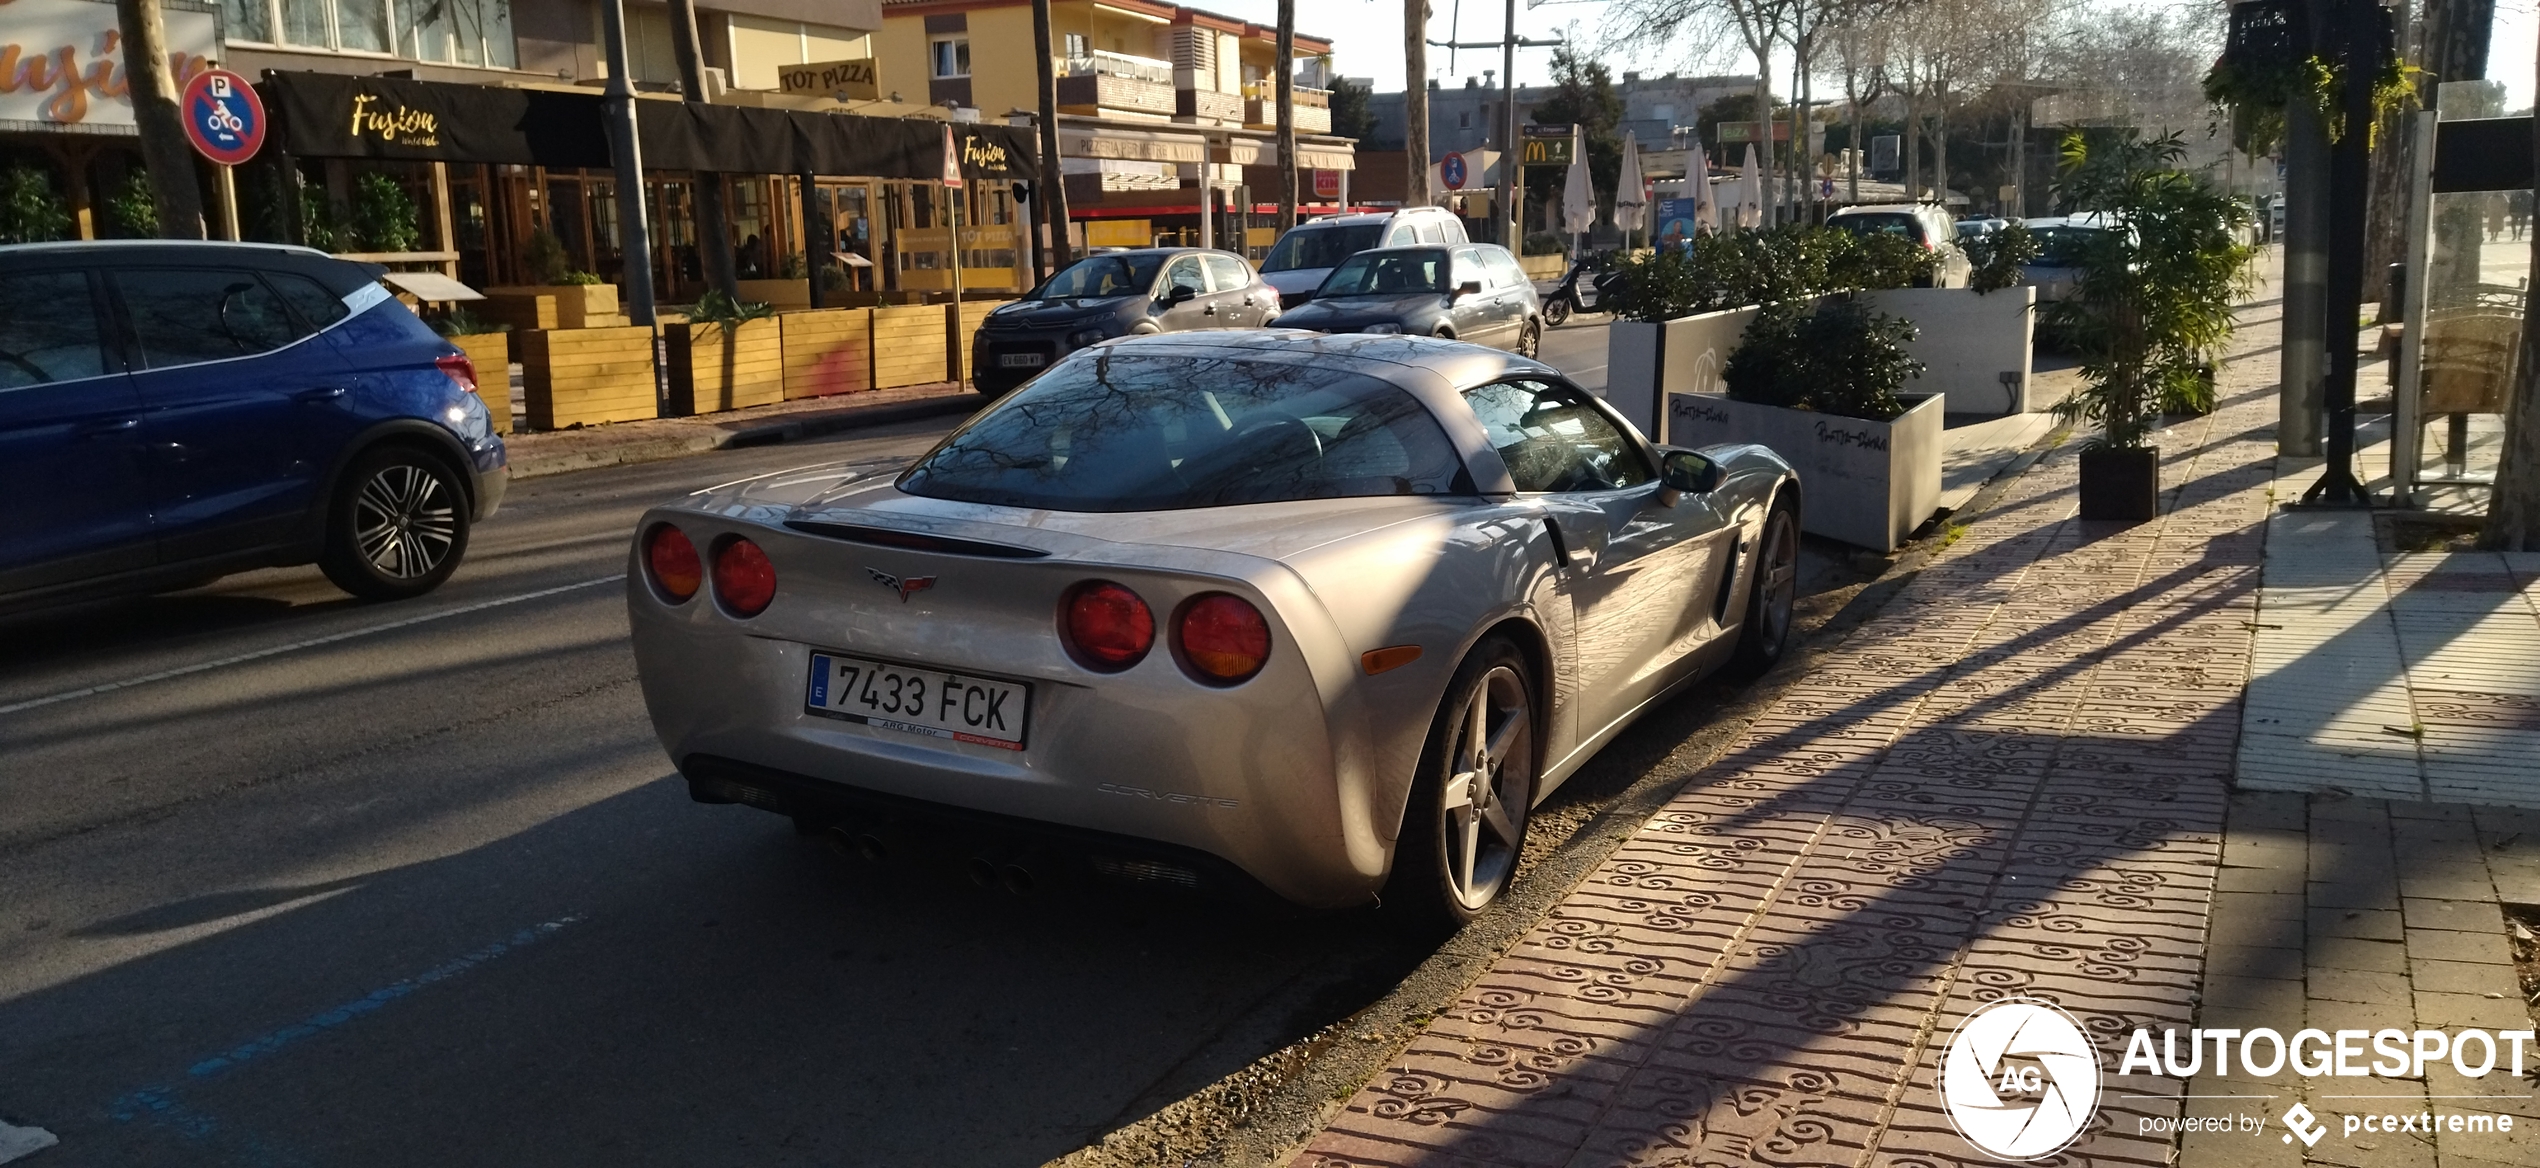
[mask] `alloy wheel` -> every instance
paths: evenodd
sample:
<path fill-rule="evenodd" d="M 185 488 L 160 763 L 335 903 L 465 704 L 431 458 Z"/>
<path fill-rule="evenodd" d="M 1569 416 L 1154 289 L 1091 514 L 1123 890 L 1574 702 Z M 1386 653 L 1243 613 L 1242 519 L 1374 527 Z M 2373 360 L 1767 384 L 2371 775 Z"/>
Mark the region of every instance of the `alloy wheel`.
<path fill-rule="evenodd" d="M 379 469 L 356 495 L 353 528 L 360 554 L 381 574 L 391 579 L 410 580 L 426 576 L 440 566 L 456 546 L 459 519 L 452 496 L 442 479 L 424 467 L 410 463 L 395 463 Z"/>
<path fill-rule="evenodd" d="M 1518 349 L 1519 355 L 1532 359 L 1537 355 L 1540 345 L 1540 326 L 1530 321 L 1522 325 Z"/>
<path fill-rule="evenodd" d="M 1794 521 L 1787 510 L 1776 510 L 1768 520 L 1758 561 L 1762 572 L 1758 590 L 1759 612 L 1754 615 L 1765 644 L 1777 644 L 1788 631 L 1795 605 L 1798 543 Z"/>
<path fill-rule="evenodd" d="M 1532 798 L 1532 713 L 1525 683 L 1513 667 L 1497 664 L 1479 680 L 1459 717 L 1450 755 L 1453 764 L 1442 791 L 1440 832 L 1447 892 L 1467 911 L 1480 910 L 1498 895 L 1514 868 Z"/>

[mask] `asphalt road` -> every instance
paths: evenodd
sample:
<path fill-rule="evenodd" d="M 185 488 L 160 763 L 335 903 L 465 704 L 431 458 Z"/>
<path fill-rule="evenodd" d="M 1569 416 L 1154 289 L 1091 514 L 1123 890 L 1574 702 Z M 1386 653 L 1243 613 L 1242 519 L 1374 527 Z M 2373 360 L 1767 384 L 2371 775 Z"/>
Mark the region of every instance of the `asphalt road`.
<path fill-rule="evenodd" d="M 0 623 L 0 1122 L 43 1125 L 62 1139 L 34 1165 L 869 1164 L 1037 1165 L 1209 1082 L 1378 996 L 1435 944 L 1374 911 L 1295 919 L 1097 885 L 1014 894 L 969 885 L 951 853 L 874 866 L 833 856 L 767 813 L 693 804 L 650 733 L 626 644 L 621 575 L 634 519 L 650 501 L 752 473 L 841 458 L 895 463 L 922 451 L 949 423 L 940 419 L 811 442 L 520 482 L 448 587 L 413 603 L 357 605 L 309 569 L 263 571 L 176 596 L 104 603 Z M 1576 325 L 1552 333 L 1546 354 L 1601 384 L 1602 328 Z"/>

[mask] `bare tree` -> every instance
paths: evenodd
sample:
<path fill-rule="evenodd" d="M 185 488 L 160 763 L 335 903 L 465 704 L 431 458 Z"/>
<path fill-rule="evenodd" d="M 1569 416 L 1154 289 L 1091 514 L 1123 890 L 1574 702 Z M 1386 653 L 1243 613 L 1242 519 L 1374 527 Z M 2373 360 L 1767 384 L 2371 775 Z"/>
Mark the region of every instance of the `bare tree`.
<path fill-rule="evenodd" d="M 2540 551 L 2540 331 L 2540 283 L 2533 283 L 2525 290 L 2523 330 L 2519 358 L 2506 407 L 2504 440 L 2480 547 L 2502 551 Z M 2540 263 L 2540 233 L 2533 233 L 2533 259 Z M 2540 119 L 2535 119 L 2535 146 L 2540 146 Z"/>
<path fill-rule="evenodd" d="M 164 238 L 204 239 L 204 219 L 195 167 L 195 155 L 187 140 L 170 65 L 163 14 L 159 0 L 116 0 L 128 85 L 160 233 Z"/>
<path fill-rule="evenodd" d="M 1052 274 L 1072 263 L 1067 207 L 1062 176 L 1056 115 L 1055 70 L 1051 0 L 1033 0 L 1033 16 L 1038 78 L 1038 123 L 1041 159 L 1040 178 L 1034 189 L 1044 225 L 1050 236 L 1048 248 Z M 1203 214 L 1206 214 L 1206 180 L 1203 175 Z"/>
<path fill-rule="evenodd" d="M 724 197 L 725 180 L 722 174 L 700 171 L 695 175 L 693 207 L 704 277 L 708 286 L 738 300 L 737 273 Z M 671 0 L 669 12 L 674 52 L 678 59 L 684 101 L 703 104 L 711 99 L 705 88 L 704 68 L 696 24 L 694 0 Z M 810 251 L 807 258 L 815 270 L 823 248 Z"/>
<path fill-rule="evenodd" d="M 1296 153 L 1297 147 L 1293 105 L 1295 0 L 1278 0 L 1275 37 L 1275 66 L 1276 134 L 1280 163 L 1278 229 L 1282 234 L 1296 225 L 1299 195 L 1299 171 Z"/>
<path fill-rule="evenodd" d="M 1606 28 L 1624 30 L 1614 35 L 1615 44 L 1644 52 L 1663 50 L 1679 42 L 1695 45 L 1733 33 L 1756 62 L 1755 102 L 1760 166 L 1766 175 L 1774 173 L 1775 152 L 1772 137 L 1772 54 L 1775 47 L 1787 41 L 1793 5 L 1809 0 L 1616 0 L 1606 19 Z M 1765 200 L 1768 225 L 1773 214 L 1774 200 Z"/>
<path fill-rule="evenodd" d="M 1889 6 L 1874 0 L 1859 0 L 1833 26 L 1830 47 L 1841 70 L 1849 123 L 1848 201 L 1860 203 L 1860 177 L 1865 146 L 1863 113 L 1866 105 L 1877 100 L 1888 88 L 1888 24 L 1883 18 Z"/>
<path fill-rule="evenodd" d="M 1429 11 L 1428 0 L 1405 0 L 1405 118 L 1406 206 L 1423 206 L 1435 202 L 1429 179 L 1430 156 L 1429 115 L 1425 35 Z"/>

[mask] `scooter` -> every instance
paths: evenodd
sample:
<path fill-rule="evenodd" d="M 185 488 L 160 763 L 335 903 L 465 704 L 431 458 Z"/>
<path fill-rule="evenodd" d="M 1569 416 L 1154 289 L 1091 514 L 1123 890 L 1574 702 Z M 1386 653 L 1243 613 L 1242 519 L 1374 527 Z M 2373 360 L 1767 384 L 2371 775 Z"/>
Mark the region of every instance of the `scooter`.
<path fill-rule="evenodd" d="M 1611 257 L 1606 253 L 1593 253 L 1570 265 L 1557 287 L 1543 298 L 1543 314 L 1547 326 L 1558 326 L 1565 323 L 1574 312 L 1593 312 L 1602 301 L 1602 293 L 1597 283 L 1597 275 L 1611 267 Z"/>

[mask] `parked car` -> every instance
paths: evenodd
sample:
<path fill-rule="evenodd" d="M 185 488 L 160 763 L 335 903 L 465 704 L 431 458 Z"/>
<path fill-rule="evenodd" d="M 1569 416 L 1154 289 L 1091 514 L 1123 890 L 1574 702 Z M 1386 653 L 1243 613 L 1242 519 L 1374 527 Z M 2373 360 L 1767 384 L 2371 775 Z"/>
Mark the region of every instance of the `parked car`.
<path fill-rule="evenodd" d="M 1113 337 L 1206 329 L 1262 327 L 1279 318 L 1279 298 L 1246 261 L 1233 253 L 1187 248 L 1126 249 L 1077 261 L 1022 297 L 990 312 L 974 335 L 972 368 L 974 388 L 993 397 L 1010 391 L 1075 350 Z"/>
<path fill-rule="evenodd" d="M 1258 888 L 1303 906 L 1420 905 L 1454 921 L 1480 914 L 1506 888 L 1531 810 L 1635 717 L 1714 669 L 1766 667 L 1782 653 L 1791 622 L 1801 494 L 1788 464 L 1761 447 L 1661 448 L 1549 366 L 1438 339 L 1260 332 L 1127 338 L 1080 352 L 970 420 L 896 478 L 798 470 L 676 498 L 642 516 L 630 551 L 629 612 L 638 675 L 658 736 L 700 803 L 747 803 L 851 842 L 910 822 L 951 824 L 989 876 L 1022 885 L 1053 856 L 1081 857 L 1098 874 L 1184 886 Z"/>
<path fill-rule="evenodd" d="M 2103 215 L 2096 212 L 2073 216 L 2028 218 L 2024 222 L 2038 243 L 2039 256 L 2022 266 L 2022 282 L 2035 287 L 2038 304 L 2052 303 L 2069 297 L 2078 276 L 2078 253 L 2092 235 L 2109 227 Z"/>
<path fill-rule="evenodd" d="M 1543 305 L 1531 282 L 1506 249 L 1484 243 L 1449 247 L 1386 248 L 1358 253 L 1333 270 L 1310 302 L 1281 316 L 1281 325 L 1330 333 L 1395 333 L 1462 340 L 1534 356 L 1543 332 Z"/>
<path fill-rule="evenodd" d="M 1342 261 L 1364 250 L 1420 244 L 1461 244 L 1469 241 L 1462 220 L 1441 207 L 1417 206 L 1394 211 L 1320 217 L 1294 227 L 1274 244 L 1260 265 L 1264 278 L 1279 291 L 1284 306 L 1293 308 L 1311 299 L 1324 280 Z"/>
<path fill-rule="evenodd" d="M 2000 218 L 1976 218 L 1956 221 L 1954 225 L 1957 237 L 1962 240 L 1969 237 L 1988 235 L 2000 230 L 2008 224 L 2008 220 Z"/>
<path fill-rule="evenodd" d="M 174 590 L 245 569 L 316 562 L 344 590 L 371 600 L 418 596 L 446 581 L 466 553 L 471 525 L 493 515 L 508 482 L 505 444 L 492 430 L 470 363 L 377 282 L 383 269 L 292 246 L 134 241 L 0 246 L 0 607 L 18 608 L 98 594 Z"/>
<path fill-rule="evenodd" d="M 1957 241 L 1957 228 L 1945 210 L 1934 203 L 1845 206 L 1829 216 L 1826 224 L 1863 234 L 1880 233 L 1903 236 L 1935 253 L 1938 260 L 1929 286 L 1947 288 L 1966 287 L 1973 265 Z"/>

